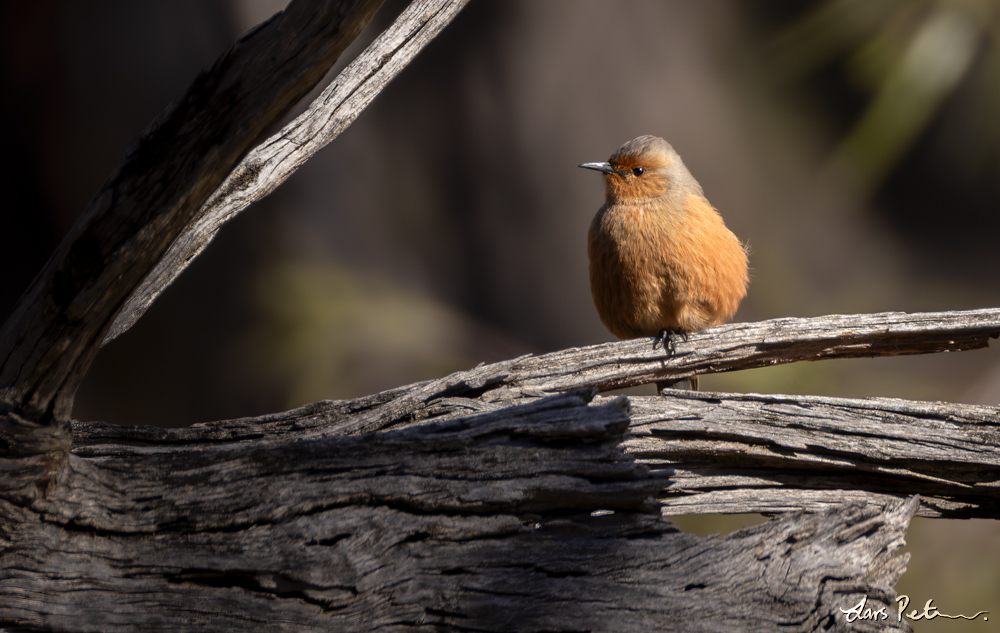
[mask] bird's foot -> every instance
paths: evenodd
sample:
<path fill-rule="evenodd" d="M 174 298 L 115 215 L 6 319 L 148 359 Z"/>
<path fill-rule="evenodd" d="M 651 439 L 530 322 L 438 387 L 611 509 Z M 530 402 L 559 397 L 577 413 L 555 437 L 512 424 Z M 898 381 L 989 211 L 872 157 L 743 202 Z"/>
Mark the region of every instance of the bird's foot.
<path fill-rule="evenodd" d="M 675 346 L 678 338 L 682 339 L 686 342 L 688 339 L 688 333 L 682 330 L 673 330 L 663 329 L 654 337 L 653 344 L 654 351 L 661 344 L 669 360 L 674 356 L 676 351 Z M 684 388 L 677 386 L 683 383 L 688 383 L 690 390 L 698 391 L 698 376 L 690 376 L 692 377 L 675 380 L 660 381 L 656 383 L 658 394 L 662 395 L 663 390 L 667 388 Z"/>
<path fill-rule="evenodd" d="M 653 351 L 661 344 L 669 359 L 675 355 L 675 337 L 680 337 L 686 342 L 688 339 L 688 333 L 682 330 L 674 330 L 662 329 L 653 339 Z"/>

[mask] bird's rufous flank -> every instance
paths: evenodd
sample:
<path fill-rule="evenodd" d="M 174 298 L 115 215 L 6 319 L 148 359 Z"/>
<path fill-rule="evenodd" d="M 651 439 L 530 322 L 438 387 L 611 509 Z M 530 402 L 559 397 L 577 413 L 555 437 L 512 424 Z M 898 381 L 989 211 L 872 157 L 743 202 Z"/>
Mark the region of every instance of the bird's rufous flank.
<path fill-rule="evenodd" d="M 748 282 L 748 261 L 745 247 L 726 226 L 674 149 L 663 138 L 644 135 L 624 144 L 605 162 L 585 163 L 579 166 L 604 173 L 607 198 L 590 225 L 588 241 L 589 269 L 592 294 L 600 319 L 610 332 L 620 339 L 648 336 L 661 337 L 667 345 L 670 333 L 692 333 L 731 319 L 745 295 Z"/>

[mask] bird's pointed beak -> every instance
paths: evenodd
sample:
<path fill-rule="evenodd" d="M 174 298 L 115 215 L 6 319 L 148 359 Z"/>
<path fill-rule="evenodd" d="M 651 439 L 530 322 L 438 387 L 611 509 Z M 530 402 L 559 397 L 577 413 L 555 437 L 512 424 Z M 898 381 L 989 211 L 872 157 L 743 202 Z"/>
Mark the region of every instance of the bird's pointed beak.
<path fill-rule="evenodd" d="M 577 167 L 599 171 L 606 174 L 611 174 L 616 172 L 611 165 L 607 162 L 589 162 L 578 165 L 580 166 Z"/>

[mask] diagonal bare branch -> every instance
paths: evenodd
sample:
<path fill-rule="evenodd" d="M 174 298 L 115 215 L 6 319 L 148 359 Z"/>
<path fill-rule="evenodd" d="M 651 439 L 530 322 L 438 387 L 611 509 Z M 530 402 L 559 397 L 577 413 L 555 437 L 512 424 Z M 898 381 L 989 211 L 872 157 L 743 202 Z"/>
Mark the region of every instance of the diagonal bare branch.
<path fill-rule="evenodd" d="M 268 195 L 310 158 L 347 128 L 381 91 L 457 14 L 470 0 L 417 0 L 408 6 L 391 27 L 381 35 L 332 82 L 304 113 L 250 152 L 199 210 L 192 222 L 187 225 L 163 257 L 130 296 L 109 330 L 102 344 L 106 344 L 132 327 L 158 296 L 209 244 L 223 225 L 256 201 Z"/>
<path fill-rule="evenodd" d="M 286 9 L 236 42 L 138 137 L 31 286 L 0 331 L 0 412 L 19 411 L 29 419 L 64 420 L 69 416 L 75 391 L 120 306 L 201 206 L 264 131 L 318 82 L 343 50 L 369 21 L 383 0 L 293 0 Z"/>
<path fill-rule="evenodd" d="M 160 291 L 204 248 L 221 223 L 269 191 L 354 119 L 379 91 L 457 12 L 468 0 L 416 0 L 407 11 L 406 24 L 380 39 L 382 55 L 353 64 L 310 112 L 298 119 L 281 137 L 269 140 L 235 174 L 229 175 L 260 135 L 320 80 L 339 55 L 369 21 L 383 0 L 295 0 L 284 10 L 243 37 L 140 135 L 0 330 L 0 413 L 19 412 L 28 420 L 68 420 L 76 388 L 124 302 L 129 305 L 114 332 L 124 331 L 137 319 Z M 171 262 L 146 277 L 170 248 Z M 213 204 L 204 207 L 214 190 Z"/>

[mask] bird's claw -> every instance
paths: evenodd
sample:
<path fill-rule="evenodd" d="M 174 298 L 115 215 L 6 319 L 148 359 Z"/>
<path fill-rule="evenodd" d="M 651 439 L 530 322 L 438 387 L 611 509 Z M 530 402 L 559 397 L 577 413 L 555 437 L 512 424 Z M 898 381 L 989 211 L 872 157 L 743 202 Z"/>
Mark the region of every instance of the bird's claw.
<path fill-rule="evenodd" d="M 654 351 L 658 345 L 662 345 L 668 359 L 672 358 L 676 352 L 675 346 L 677 338 L 682 338 L 686 343 L 688 339 L 688 332 L 681 330 L 673 330 L 663 329 L 654 337 L 653 344 Z M 698 379 L 696 375 L 691 377 L 678 380 L 657 381 L 657 394 L 662 395 L 665 388 L 675 388 L 678 383 L 684 382 L 688 382 L 691 390 L 698 391 Z"/>
<path fill-rule="evenodd" d="M 667 354 L 667 358 L 672 358 L 675 353 L 675 336 L 680 336 L 685 342 L 689 339 L 687 332 L 680 330 L 673 330 L 663 329 L 653 338 L 653 350 L 655 351 L 660 344 Z"/>

